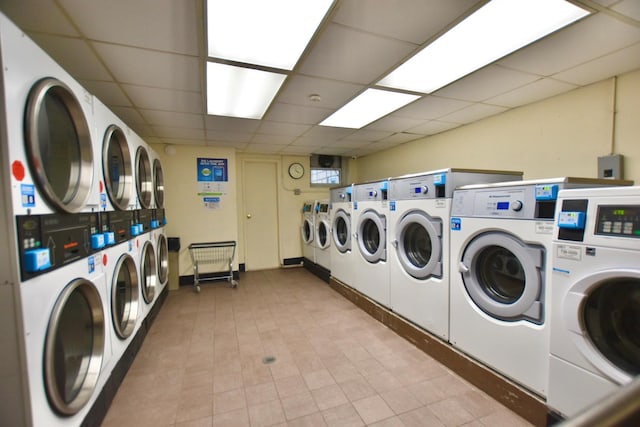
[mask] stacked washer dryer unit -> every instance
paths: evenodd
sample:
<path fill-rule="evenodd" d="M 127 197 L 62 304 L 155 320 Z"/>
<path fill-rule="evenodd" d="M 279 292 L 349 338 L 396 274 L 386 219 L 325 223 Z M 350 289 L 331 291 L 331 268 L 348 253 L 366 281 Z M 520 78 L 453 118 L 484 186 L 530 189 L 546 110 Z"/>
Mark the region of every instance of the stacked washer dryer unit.
<path fill-rule="evenodd" d="M 392 310 L 421 327 L 445 340 L 449 338 L 449 222 L 452 196 L 456 187 L 473 183 L 486 183 L 508 181 L 521 178 L 522 173 L 516 172 L 455 169 L 444 169 L 418 174 L 392 178 L 389 184 L 389 218 L 388 235 L 392 248 L 389 249 L 390 291 L 389 305 Z"/>
<path fill-rule="evenodd" d="M 356 255 L 353 257 L 354 281 L 353 287 L 361 293 L 385 307 L 389 307 L 389 275 L 387 239 L 387 227 L 389 211 L 388 206 L 388 180 L 353 185 L 354 200 L 353 207 L 354 242 Z"/>
<path fill-rule="evenodd" d="M 500 372 L 526 388 L 542 396 L 547 396 L 548 386 L 549 316 L 551 264 L 550 259 L 555 209 L 558 191 L 564 188 L 616 185 L 616 181 L 579 178 L 556 178 L 550 179 L 462 187 L 456 190 L 452 204 L 451 223 L 450 341 L 454 346 L 481 362 Z"/>
<path fill-rule="evenodd" d="M 315 212 L 317 201 L 315 200 L 308 200 L 303 203 L 302 212 L 302 217 L 301 234 L 303 254 L 305 261 L 315 264 L 316 260 L 315 253 Z"/>
<path fill-rule="evenodd" d="M 0 233 L 6 240 L 0 251 L 0 270 L 3 284 L 0 288 L 0 332 L 2 344 L 0 348 L 0 418 L 5 425 L 37 425 L 58 426 L 79 425 L 86 417 L 109 376 L 108 368 L 111 350 L 105 337 L 109 327 L 105 320 L 106 281 L 98 250 L 105 237 L 100 234 L 97 207 L 99 194 L 95 189 L 96 158 L 91 135 L 91 96 L 8 19 L 0 13 L 0 59 L 2 97 L 0 107 L 0 197 Z"/>
<path fill-rule="evenodd" d="M 561 191 L 558 199 L 557 224 L 554 233 L 552 260 L 551 331 L 548 406 L 567 417 L 575 416 L 640 375 L 640 235 L 640 187 L 620 187 L 616 188 Z"/>
<path fill-rule="evenodd" d="M 330 218 L 331 242 L 329 248 L 331 271 L 331 277 L 343 284 L 354 287 L 354 272 L 353 263 L 355 258 L 353 253 L 352 240 L 352 209 L 353 205 L 352 198 L 353 185 L 344 187 L 334 188 L 330 190 Z"/>
<path fill-rule="evenodd" d="M 109 296 L 105 304 L 112 332 L 109 338 L 113 351 L 113 365 L 117 364 L 123 356 L 141 325 L 140 316 L 140 298 L 139 277 L 135 262 L 136 253 L 132 240 L 132 227 L 135 223 L 134 215 L 135 201 L 133 190 L 133 159 L 131 143 L 131 132 L 121 120 L 95 97 L 93 122 L 97 139 L 101 142 L 100 151 L 102 155 L 101 167 L 104 191 L 101 195 L 101 217 L 102 231 L 112 236 L 113 245 L 103 250 L 102 261 L 105 269 Z"/>
<path fill-rule="evenodd" d="M 316 264 L 328 271 L 331 269 L 331 256 L 330 252 L 331 238 L 330 207 L 330 200 L 323 200 L 317 202 L 315 222 L 315 247 L 314 249 Z"/>

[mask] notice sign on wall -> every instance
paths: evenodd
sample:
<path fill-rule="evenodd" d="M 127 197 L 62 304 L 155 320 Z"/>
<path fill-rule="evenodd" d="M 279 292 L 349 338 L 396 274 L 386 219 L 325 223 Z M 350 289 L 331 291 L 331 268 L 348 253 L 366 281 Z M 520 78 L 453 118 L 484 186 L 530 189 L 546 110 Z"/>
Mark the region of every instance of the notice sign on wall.
<path fill-rule="evenodd" d="M 197 176 L 198 196 L 202 196 L 205 208 L 212 209 L 220 208 L 221 196 L 227 195 L 228 175 L 228 159 L 212 158 L 197 158 Z"/>

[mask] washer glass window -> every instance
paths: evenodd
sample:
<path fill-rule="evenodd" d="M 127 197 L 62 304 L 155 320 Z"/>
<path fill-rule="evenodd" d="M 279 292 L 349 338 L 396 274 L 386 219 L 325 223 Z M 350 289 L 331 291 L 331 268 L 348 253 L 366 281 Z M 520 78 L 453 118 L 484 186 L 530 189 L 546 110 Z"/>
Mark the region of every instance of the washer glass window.
<path fill-rule="evenodd" d="M 413 223 L 408 226 L 403 234 L 403 241 L 406 255 L 409 261 L 415 266 L 420 268 L 425 266 L 431 258 L 432 250 L 432 242 L 425 228 L 419 224 Z"/>
<path fill-rule="evenodd" d="M 118 209 L 125 210 L 129 204 L 132 181 L 132 174 L 131 155 L 128 143 L 124 133 L 119 127 L 112 125 L 106 130 L 103 146 L 103 172 L 107 193 L 113 205 Z"/>
<path fill-rule="evenodd" d="M 362 239 L 363 245 L 367 252 L 371 254 L 377 252 L 380 247 L 381 238 L 381 234 L 379 229 L 377 225 L 374 221 L 370 219 L 366 219 L 363 224 L 362 229 Z"/>
<path fill-rule="evenodd" d="M 139 295 L 138 276 L 133 258 L 127 254 L 123 254 L 117 262 L 112 287 L 112 316 L 115 331 L 119 338 L 126 339 L 133 333 L 138 317 L 138 307 Z"/>
<path fill-rule="evenodd" d="M 142 291 L 143 297 L 146 303 L 149 304 L 153 301 L 155 294 L 155 290 L 157 282 L 156 256 L 152 245 L 150 242 L 146 242 L 143 247 L 142 264 L 142 270 L 141 274 L 142 280 Z"/>
<path fill-rule="evenodd" d="M 47 331 L 44 356 L 45 380 L 48 398 L 54 410 L 63 415 L 68 416 L 77 413 L 89 400 L 96 386 L 100 372 L 104 350 L 104 313 L 99 293 L 92 283 L 83 279 L 76 279 L 65 287 L 58 298 L 51 315 Z"/>
<path fill-rule="evenodd" d="M 318 226 L 317 234 L 318 242 L 321 248 L 325 248 L 327 247 L 329 242 L 328 235 L 328 229 L 326 223 L 323 221 L 321 221 Z"/>
<path fill-rule="evenodd" d="M 636 278 L 618 278 L 602 284 L 586 298 L 583 308 L 583 322 L 590 338 L 594 345 L 603 356 L 620 369 L 633 376 L 640 375 L 640 281 Z"/>
<path fill-rule="evenodd" d="M 488 246 L 477 256 L 476 271 L 478 282 L 486 294 L 491 298 L 503 303 L 509 304 L 518 300 L 524 292 L 526 284 L 526 280 L 523 267 L 518 258 L 511 252 L 507 249 L 500 246 Z"/>
<path fill-rule="evenodd" d="M 153 184 L 152 179 L 153 179 L 150 161 L 147 150 L 143 147 L 139 147 L 136 156 L 136 184 L 139 200 L 142 207 L 147 209 L 151 207 L 152 189 Z"/>
<path fill-rule="evenodd" d="M 302 232 L 303 241 L 307 244 L 310 244 L 313 240 L 313 226 L 310 221 L 311 220 L 305 219 L 303 223 Z"/>
<path fill-rule="evenodd" d="M 80 104 L 69 88 L 61 82 L 52 78 L 45 78 L 36 83 L 30 91 L 25 114 L 25 141 L 29 164 L 36 183 L 53 208 L 69 213 L 79 212 L 85 205 L 89 197 L 93 180 L 93 148 L 88 124 Z"/>

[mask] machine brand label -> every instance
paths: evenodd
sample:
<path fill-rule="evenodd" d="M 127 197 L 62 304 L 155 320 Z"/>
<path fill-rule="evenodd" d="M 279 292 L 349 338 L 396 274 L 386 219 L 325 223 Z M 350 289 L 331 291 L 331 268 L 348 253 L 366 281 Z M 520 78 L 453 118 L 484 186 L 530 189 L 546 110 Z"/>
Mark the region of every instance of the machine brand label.
<path fill-rule="evenodd" d="M 31 208 L 35 207 L 35 185 L 31 184 L 21 184 L 21 193 L 22 207 Z"/>
<path fill-rule="evenodd" d="M 461 218 L 451 218 L 451 223 L 450 221 L 452 231 L 460 231 L 461 229 Z"/>
<path fill-rule="evenodd" d="M 579 246 L 563 245 L 559 245 L 557 248 L 556 255 L 558 258 L 569 259 L 579 261 L 581 260 L 581 249 Z"/>

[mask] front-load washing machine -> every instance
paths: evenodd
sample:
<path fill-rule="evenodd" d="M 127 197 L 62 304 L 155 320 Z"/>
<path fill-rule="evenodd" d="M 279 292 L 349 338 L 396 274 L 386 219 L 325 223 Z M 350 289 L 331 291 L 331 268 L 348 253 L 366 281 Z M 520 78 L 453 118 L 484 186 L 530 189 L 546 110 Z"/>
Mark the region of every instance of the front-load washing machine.
<path fill-rule="evenodd" d="M 330 203 L 329 199 L 317 202 L 317 213 L 315 219 L 315 249 L 314 247 L 316 264 L 330 271 L 331 263 L 330 247 L 331 241 L 331 229 L 329 209 Z"/>
<path fill-rule="evenodd" d="M 354 287 L 354 269 L 353 267 L 354 257 L 352 245 L 352 193 L 353 187 L 350 185 L 345 187 L 333 188 L 330 191 L 330 218 L 331 242 L 329 247 L 331 271 L 331 277 L 343 284 Z"/>
<path fill-rule="evenodd" d="M 354 201 L 353 205 L 354 243 L 356 247 L 353 261 L 354 275 L 354 288 L 371 299 L 384 306 L 389 307 L 389 272 L 387 256 L 387 248 L 388 196 L 388 180 L 353 185 L 353 190 Z"/>
<path fill-rule="evenodd" d="M 548 406 L 566 417 L 575 416 L 640 375 L 640 248 L 640 187 L 621 187 L 617 188 L 561 191 L 558 200 L 557 218 L 552 253 L 551 328 Z"/>
<path fill-rule="evenodd" d="M 315 211 L 317 202 L 314 200 L 308 200 L 303 203 L 302 212 L 301 236 L 302 242 L 303 256 L 306 262 L 316 263 L 315 255 Z"/>
<path fill-rule="evenodd" d="M 145 320 L 154 305 L 156 297 L 158 294 L 158 274 L 156 253 L 150 232 L 140 236 L 139 242 L 138 265 L 138 270 L 140 278 L 141 297 L 141 316 L 143 321 Z"/>
<path fill-rule="evenodd" d="M 547 396 L 548 381 L 549 321 L 550 286 L 551 268 L 550 258 L 554 217 L 558 191 L 563 188 L 615 185 L 616 181 L 578 178 L 556 178 L 528 181 L 459 187 L 455 192 L 451 212 L 450 343 L 475 359 L 487 365 L 528 389 L 542 396 Z"/>
<path fill-rule="evenodd" d="M 92 98 L 89 93 L 9 20 L 0 13 L 0 24 L 2 88 L 4 95 L 2 106 L 4 142 L 9 145 L 5 164 L 11 172 L 7 184 L 11 189 L 10 200 L 14 215 L 64 212 L 68 213 L 98 211 L 99 197 L 96 162 L 100 155 L 95 153 L 91 132 Z"/>
<path fill-rule="evenodd" d="M 451 202 L 454 190 L 458 186 L 476 183 L 486 183 L 517 180 L 521 178 L 522 173 L 518 172 L 457 169 L 444 169 L 423 173 L 393 178 L 389 181 L 389 209 L 388 234 L 391 245 L 389 251 L 389 271 L 390 277 L 389 306 L 396 313 L 445 340 L 449 337 L 449 225 Z"/>

